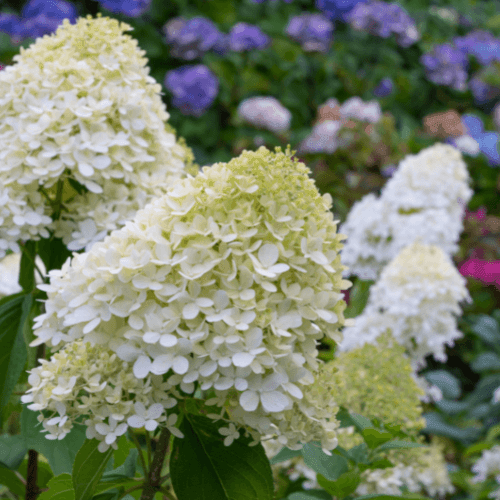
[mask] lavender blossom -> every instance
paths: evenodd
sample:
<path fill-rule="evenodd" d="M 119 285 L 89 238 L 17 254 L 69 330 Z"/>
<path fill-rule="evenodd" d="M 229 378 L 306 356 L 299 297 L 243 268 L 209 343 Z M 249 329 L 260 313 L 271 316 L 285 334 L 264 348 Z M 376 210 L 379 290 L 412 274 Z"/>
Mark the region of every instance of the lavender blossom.
<path fill-rule="evenodd" d="M 500 39 L 493 36 L 490 32 L 482 30 L 475 30 L 462 37 L 457 37 L 453 40 L 457 48 L 459 48 L 465 55 L 473 55 L 481 65 L 488 65 L 494 61 L 500 61 Z"/>
<path fill-rule="evenodd" d="M 197 116 L 201 116 L 213 102 L 218 93 L 219 81 L 206 65 L 198 64 L 200 65 L 186 65 L 176 69 L 167 72 L 165 80 L 165 86 L 173 95 L 172 105 L 180 110 L 183 114 Z"/>
<path fill-rule="evenodd" d="M 130 17 L 138 17 L 148 10 L 151 4 L 151 0 L 97 0 L 104 8 L 114 13 L 123 14 Z"/>
<path fill-rule="evenodd" d="M 385 97 L 389 95 L 393 92 L 394 86 L 392 79 L 387 77 L 382 79 L 377 86 L 373 91 L 373 95 L 377 97 L 381 98 Z"/>
<path fill-rule="evenodd" d="M 355 6 L 345 18 L 354 29 L 367 31 L 372 34 L 379 36 L 383 38 L 388 38 L 394 32 L 398 44 L 403 47 L 408 47 L 420 39 L 415 23 L 405 10 L 396 3 L 388 3 L 376 0 L 369 3 L 361 3 Z"/>
<path fill-rule="evenodd" d="M 286 29 L 286 33 L 293 39 L 300 43 L 305 51 L 311 52 L 315 51 L 322 52 L 327 52 L 332 36 L 334 28 L 334 24 L 321 14 L 306 13 L 298 16 L 295 16 L 290 20 Z"/>
<path fill-rule="evenodd" d="M 461 51 L 450 44 L 444 44 L 435 46 L 432 52 L 423 55 L 420 59 L 421 64 L 425 67 L 426 76 L 432 82 L 436 84 L 449 86 L 457 90 L 464 91 L 467 89 L 467 69 L 468 65 L 467 56 Z"/>
<path fill-rule="evenodd" d="M 366 1 L 367 0 L 316 0 L 316 7 L 323 12 L 323 14 L 333 21 L 336 20 L 340 20 L 344 21 L 347 14 L 359 3 Z"/>
<path fill-rule="evenodd" d="M 165 25 L 165 30 L 167 44 L 172 45 L 171 54 L 174 57 L 186 60 L 192 60 L 203 56 L 203 54 L 212 49 L 223 35 L 212 21 L 203 17 L 196 17 L 189 20 L 181 18 L 174 18 Z"/>
<path fill-rule="evenodd" d="M 262 49 L 268 46 L 270 42 L 270 38 L 266 34 L 262 32 L 258 26 L 253 25 L 241 22 L 233 26 L 229 34 L 229 46 L 231 50 L 239 52 L 248 51 L 255 49 Z"/>

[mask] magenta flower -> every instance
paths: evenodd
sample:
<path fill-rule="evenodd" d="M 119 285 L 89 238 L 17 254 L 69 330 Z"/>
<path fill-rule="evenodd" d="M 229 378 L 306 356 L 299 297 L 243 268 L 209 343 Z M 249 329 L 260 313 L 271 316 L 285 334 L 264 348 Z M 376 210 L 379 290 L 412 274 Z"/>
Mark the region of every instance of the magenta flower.
<path fill-rule="evenodd" d="M 469 259 L 460 265 L 459 272 L 465 277 L 470 277 L 484 282 L 485 283 L 494 284 L 500 289 L 500 261 L 488 261 L 477 259 Z"/>

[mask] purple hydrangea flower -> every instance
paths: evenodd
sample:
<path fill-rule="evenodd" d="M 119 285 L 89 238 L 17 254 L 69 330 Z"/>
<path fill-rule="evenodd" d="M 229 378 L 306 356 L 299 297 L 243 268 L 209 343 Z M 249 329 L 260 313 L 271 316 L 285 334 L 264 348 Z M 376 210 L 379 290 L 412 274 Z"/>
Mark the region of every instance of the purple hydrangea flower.
<path fill-rule="evenodd" d="M 239 52 L 248 51 L 255 49 L 262 49 L 268 46 L 270 39 L 264 32 L 262 32 L 258 26 L 253 25 L 241 22 L 233 26 L 229 34 L 229 46 L 231 50 Z"/>
<path fill-rule="evenodd" d="M 24 24 L 21 18 L 15 14 L 7 13 L 0 13 L 0 31 L 9 35 L 13 38 L 19 40 L 23 38 L 25 33 Z"/>
<path fill-rule="evenodd" d="M 500 88 L 492 86 L 482 81 L 479 77 L 475 76 L 469 80 L 469 87 L 473 95 L 475 103 L 480 106 L 494 99 L 500 95 Z"/>
<path fill-rule="evenodd" d="M 187 115 L 201 116 L 213 102 L 218 93 L 219 82 L 217 78 L 206 65 L 186 65 L 176 69 L 168 71 L 165 78 L 165 86 L 173 95 L 172 105 Z"/>
<path fill-rule="evenodd" d="M 387 77 L 382 79 L 377 86 L 373 91 L 374 96 L 381 98 L 389 95 L 393 92 L 394 86 L 392 79 Z"/>
<path fill-rule="evenodd" d="M 26 19 L 24 22 L 24 37 L 35 38 L 41 37 L 47 34 L 53 34 L 62 23 L 63 18 L 59 18 L 51 17 L 45 14 L 40 14 L 35 17 Z"/>
<path fill-rule="evenodd" d="M 69 2 L 62 0 L 30 0 L 23 8 L 21 12 L 22 17 L 26 19 L 29 18 L 33 18 L 39 15 L 44 15 L 50 18 L 61 19 L 61 20 L 67 18 L 72 22 L 76 20 L 78 13 L 76 7 Z"/>
<path fill-rule="evenodd" d="M 192 60 L 200 57 L 215 46 L 223 36 L 212 21 L 203 17 L 196 17 L 189 20 L 181 18 L 174 18 L 166 24 L 164 29 L 167 43 L 172 46 L 171 55 L 174 57 L 186 60 Z"/>
<path fill-rule="evenodd" d="M 138 17 L 148 10 L 151 4 L 151 0 L 97 0 L 103 8 L 115 13 L 123 14 L 130 17 Z"/>
<path fill-rule="evenodd" d="M 427 78 L 435 84 L 449 86 L 457 90 L 464 91 L 467 89 L 467 71 L 468 63 L 467 56 L 461 51 L 450 44 L 444 44 L 435 46 L 432 52 L 422 55 L 419 62 L 424 66 Z"/>
<path fill-rule="evenodd" d="M 385 38 L 387 38 L 394 33 L 398 44 L 403 47 L 408 47 L 419 40 L 420 36 L 418 32 L 414 21 L 402 7 L 395 3 L 388 3 L 376 0 L 369 3 L 358 3 L 344 18 L 354 29 L 367 31 L 372 34 Z"/>
<path fill-rule="evenodd" d="M 478 142 L 480 150 L 486 157 L 490 166 L 500 166 L 500 157 L 499 146 L 500 138 L 499 133 L 484 131 L 484 123 L 479 117 L 469 114 L 462 115 L 462 121 L 469 135 Z"/>
<path fill-rule="evenodd" d="M 320 10 L 331 20 L 340 20 L 344 21 L 347 14 L 359 3 L 366 1 L 367 0 L 316 0 L 316 7 Z"/>
<path fill-rule="evenodd" d="M 310 13 L 306 13 L 298 16 L 295 16 L 290 20 L 286 29 L 286 33 L 293 39 L 300 43 L 305 51 L 312 51 L 325 52 L 328 50 L 334 28 L 334 24 L 321 14 Z"/>
<path fill-rule="evenodd" d="M 493 36 L 490 32 L 482 30 L 475 30 L 462 37 L 457 37 L 453 40 L 456 46 L 467 55 L 473 55 L 481 65 L 489 65 L 491 62 L 500 60 L 500 39 Z"/>

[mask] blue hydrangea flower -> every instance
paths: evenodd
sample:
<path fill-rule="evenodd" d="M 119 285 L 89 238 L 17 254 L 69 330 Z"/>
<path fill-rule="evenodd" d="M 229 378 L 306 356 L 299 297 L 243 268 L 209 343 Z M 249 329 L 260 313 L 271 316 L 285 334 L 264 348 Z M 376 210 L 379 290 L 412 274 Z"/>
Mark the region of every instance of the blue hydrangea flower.
<path fill-rule="evenodd" d="M 257 26 L 242 22 L 240 22 L 233 26 L 229 34 L 229 48 L 233 51 L 241 52 L 256 49 L 262 49 L 268 46 L 270 42 L 270 38 Z"/>
<path fill-rule="evenodd" d="M 15 14 L 7 13 L 0 13 L 0 31 L 7 34 L 16 39 L 20 39 L 24 38 L 24 34 L 25 32 L 24 28 L 24 24 L 21 18 Z"/>
<path fill-rule="evenodd" d="M 500 166 L 500 156 L 499 147 L 500 137 L 498 133 L 489 131 L 484 131 L 484 123 L 479 117 L 469 114 L 462 115 L 462 122 L 467 130 L 468 134 L 475 139 L 478 143 L 481 151 L 486 157 L 490 166 Z"/>
<path fill-rule="evenodd" d="M 192 60 L 200 57 L 215 46 L 223 36 L 212 21 L 203 17 L 196 17 L 189 20 L 181 18 L 174 18 L 165 25 L 164 31 L 166 35 L 166 43 L 172 46 L 171 55 L 174 57 L 186 60 Z"/>
<path fill-rule="evenodd" d="M 394 88 L 394 85 L 392 79 L 387 77 L 382 79 L 377 86 L 373 91 L 374 96 L 380 98 L 385 97 L 389 95 L 393 92 Z"/>
<path fill-rule="evenodd" d="M 293 39 L 300 43 L 305 51 L 314 51 L 325 52 L 328 50 L 330 42 L 332 38 L 334 27 L 333 23 L 327 18 L 320 14 L 310 13 L 306 13 L 301 15 L 293 17 L 289 22 L 286 29 L 286 33 Z"/>
<path fill-rule="evenodd" d="M 172 105 L 187 115 L 201 116 L 213 102 L 218 93 L 219 83 L 217 78 L 207 66 L 200 64 L 198 65 L 186 65 L 176 69 L 168 71 L 165 78 L 165 86 L 173 95 Z"/>
<path fill-rule="evenodd" d="M 492 86 L 482 81 L 479 77 L 475 76 L 469 80 L 469 87 L 473 95 L 475 104 L 480 106 L 487 103 L 500 95 L 500 90 L 498 87 Z"/>
<path fill-rule="evenodd" d="M 482 30 L 475 30 L 462 37 L 457 37 L 453 40 L 457 48 L 459 48 L 465 55 L 473 55 L 481 65 L 488 65 L 494 61 L 500 61 L 500 39 L 493 36 L 490 32 Z"/>
<path fill-rule="evenodd" d="M 362 3 L 367 0 L 316 0 L 316 7 L 321 11 L 331 20 L 338 20 L 345 21 L 345 17 L 358 3 Z"/>
<path fill-rule="evenodd" d="M 40 15 L 44 15 L 50 18 L 63 19 L 68 18 L 73 23 L 79 15 L 75 6 L 69 2 L 62 0 L 31 0 L 26 4 L 25 4 L 21 12 L 22 17 L 26 19 L 29 18 L 33 18 Z"/>
<path fill-rule="evenodd" d="M 97 0 L 103 8 L 115 13 L 123 14 L 130 17 L 138 17 L 148 10 L 151 4 L 151 0 Z"/>
<path fill-rule="evenodd" d="M 457 90 L 464 91 L 467 89 L 467 73 L 468 63 L 467 56 L 461 51 L 450 44 L 443 44 L 435 46 L 432 52 L 421 56 L 420 61 L 424 67 L 427 78 L 432 82 L 436 84 L 449 86 Z"/>
<path fill-rule="evenodd" d="M 345 15 L 345 19 L 354 29 L 366 31 L 380 37 L 387 38 L 395 33 L 396 42 L 403 47 L 408 47 L 419 40 L 420 36 L 417 29 L 414 21 L 404 9 L 395 3 L 388 3 L 381 1 L 372 1 L 368 3 L 358 3 L 349 13 Z"/>

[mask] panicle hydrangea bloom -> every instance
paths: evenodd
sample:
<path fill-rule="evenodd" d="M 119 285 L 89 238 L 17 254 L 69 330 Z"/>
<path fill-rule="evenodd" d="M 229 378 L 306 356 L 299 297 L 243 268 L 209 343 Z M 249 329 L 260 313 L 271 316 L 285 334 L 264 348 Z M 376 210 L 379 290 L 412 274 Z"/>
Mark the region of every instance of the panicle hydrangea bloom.
<path fill-rule="evenodd" d="M 137 41 L 122 33 L 132 28 L 113 19 L 89 16 L 72 26 L 67 19 L 54 35 L 41 38 L 14 58 L 16 62 L 0 73 L 0 161 L 0 257 L 8 248 L 18 252 L 17 240 L 47 238 L 51 230 L 72 250 L 78 250 L 104 237 L 107 232 L 120 227 L 154 196 L 162 195 L 171 181 L 184 175 L 185 148 L 176 143 L 175 136 L 166 129 L 165 122 L 169 116 L 160 97 L 161 86 L 149 75 L 144 52 L 137 49 Z"/>
<path fill-rule="evenodd" d="M 451 146 L 437 143 L 415 155 L 408 155 L 400 163 L 399 167 L 383 188 L 378 199 L 372 192 L 354 205 L 341 229 L 348 237 L 342 252 L 342 262 L 349 267 L 349 274 L 355 274 L 363 279 L 376 280 L 383 267 L 405 247 L 418 239 L 423 243 L 437 245 L 450 255 L 456 252 L 458 239 L 463 228 L 464 206 L 472 196 L 472 191 L 468 185 L 469 179 L 467 167 L 459 151 Z"/>
<path fill-rule="evenodd" d="M 186 60 L 193 60 L 203 56 L 203 54 L 212 49 L 221 42 L 221 38 L 224 36 L 210 19 L 202 17 L 196 17 L 188 20 L 181 17 L 171 19 L 165 26 L 164 29 L 167 44 L 171 45 L 171 56 Z"/>
<path fill-rule="evenodd" d="M 151 374 L 140 380 L 132 374 L 132 364 L 121 360 L 115 353 L 101 346 L 76 341 L 66 345 L 48 360 L 42 359 L 41 365 L 31 370 L 28 380 L 31 387 L 21 399 L 23 403 L 30 403 L 27 408 L 41 412 L 38 418 L 47 434 L 48 439 L 63 439 L 72 428 L 76 419 L 83 415 L 88 417 L 85 423 L 87 427 L 86 435 L 90 439 L 95 438 L 102 442 L 98 446 L 100 452 L 106 451 L 110 446 L 116 449 L 116 439 L 129 428 L 144 427 L 148 430 L 153 430 L 159 425 L 166 425 L 175 436 L 183 437 L 182 433 L 174 426 L 178 416 L 173 412 L 165 412 L 178 404 L 175 398 L 163 391 L 163 381 L 160 375 Z"/>
<path fill-rule="evenodd" d="M 373 91 L 373 93 L 375 96 L 380 98 L 385 97 L 389 95 L 393 92 L 394 88 L 394 86 L 393 82 L 391 78 L 387 77 L 382 79 L 377 86 Z"/>
<path fill-rule="evenodd" d="M 356 5 L 365 1 L 366 0 L 316 0 L 315 4 L 317 8 L 325 14 L 329 19 L 334 20 L 339 20 L 346 21 L 346 16 Z"/>
<path fill-rule="evenodd" d="M 484 450 L 481 455 L 481 456 L 473 466 L 471 470 L 475 475 L 471 480 L 473 483 L 482 482 L 489 478 L 494 477 L 496 483 L 500 486 L 500 445 L 495 445 L 489 450 Z M 500 487 L 488 494 L 490 498 L 500 499 Z"/>
<path fill-rule="evenodd" d="M 144 13 L 148 10 L 151 4 L 151 0 L 97 0 L 101 6 L 110 11 L 116 13 L 125 15 L 131 17 L 138 17 Z"/>
<path fill-rule="evenodd" d="M 308 52 L 314 51 L 323 52 L 327 52 L 331 41 L 334 28 L 333 23 L 323 15 L 315 13 L 305 13 L 291 18 L 286 28 L 286 33 L 293 39 L 300 43 L 303 49 Z"/>
<path fill-rule="evenodd" d="M 343 279 L 339 253 L 344 235 L 337 234 L 329 195 L 320 195 L 305 165 L 293 160 L 291 151 L 272 153 L 263 147 L 256 152 L 246 152 L 229 162 L 206 167 L 196 177 L 178 180 L 164 196 L 155 200 L 138 212 L 133 220 L 95 245 L 87 253 L 75 254 L 61 269 L 50 272 L 50 284 L 40 286 L 48 295 L 44 314 L 36 318 L 34 346 L 43 343 L 56 346 L 81 339 L 111 349 L 122 360 L 132 364 L 133 375 L 140 380 L 152 375 L 170 374 L 164 392 L 179 389 L 191 394 L 197 381 L 203 391 L 214 390 L 212 402 L 229 409 L 232 421 L 253 429 L 255 440 L 260 435 L 277 434 L 283 445 L 300 447 L 299 441 L 322 440 L 325 447 L 335 447 L 336 421 L 326 422 L 330 410 L 321 405 L 325 395 L 303 389 L 314 381 L 313 373 L 318 369 L 316 342 L 325 335 L 336 341 L 341 340 L 340 327 L 351 322 L 342 317 L 345 306 L 341 291 L 352 284 Z"/>
<path fill-rule="evenodd" d="M 289 129 L 292 117 L 291 112 L 287 109 L 275 98 L 270 96 L 264 97 L 254 97 L 246 99 L 239 104 L 237 111 L 238 116 L 243 120 L 259 128 L 267 129 L 275 133 L 285 132 Z"/>
<path fill-rule="evenodd" d="M 468 72 L 467 74 L 468 63 L 467 56 L 459 49 L 450 44 L 442 44 L 434 47 L 432 52 L 422 55 L 420 61 L 424 67 L 427 79 L 436 84 L 448 86 L 456 90 L 463 91 L 467 90 L 467 84 Z"/>
<path fill-rule="evenodd" d="M 219 86 L 218 80 L 214 73 L 205 65 L 201 64 L 197 65 L 186 65 L 176 69 L 167 71 L 164 84 L 166 88 L 173 94 L 172 105 L 181 110 L 184 114 L 198 117 L 202 115 L 213 102 L 218 94 Z"/>
<path fill-rule="evenodd" d="M 228 37 L 229 48 L 234 51 L 241 52 L 257 49 L 265 49 L 270 43 L 270 38 L 257 26 L 242 22 L 240 22 L 233 26 Z"/>
<path fill-rule="evenodd" d="M 344 338 L 338 349 L 348 351 L 366 343 L 375 343 L 380 336 L 389 330 L 396 341 L 403 346 L 410 357 L 416 370 L 425 366 L 425 357 L 431 355 L 437 360 L 446 362 L 445 345 L 451 346 L 462 334 L 457 328 L 455 315 L 460 315 L 461 309 L 459 305 L 461 301 L 471 301 L 466 285 L 466 279 L 459 274 L 450 257 L 437 247 L 416 242 L 403 249 L 383 270 L 379 280 L 371 287 L 368 302 L 363 312 L 355 320 L 355 325 L 344 329 Z"/>
<path fill-rule="evenodd" d="M 358 3 L 345 17 L 346 21 L 356 30 L 363 30 L 380 37 L 387 38 L 394 33 L 397 43 L 403 47 L 409 47 L 420 39 L 420 34 L 419 34 L 414 21 L 404 9 L 396 3 L 389 3 L 377 0 L 373 0 L 367 3 Z"/>
<path fill-rule="evenodd" d="M 488 65 L 494 61 L 500 61 L 500 40 L 487 31 L 481 30 L 475 30 L 470 32 L 466 36 L 460 37 L 456 37 L 452 40 L 458 49 L 459 49 L 467 55 L 473 55 L 481 65 Z"/>

